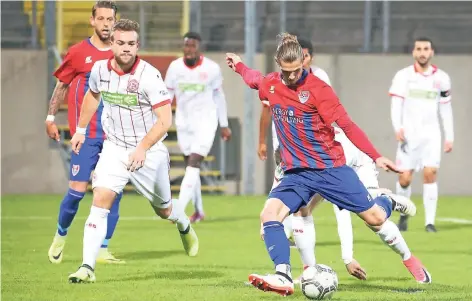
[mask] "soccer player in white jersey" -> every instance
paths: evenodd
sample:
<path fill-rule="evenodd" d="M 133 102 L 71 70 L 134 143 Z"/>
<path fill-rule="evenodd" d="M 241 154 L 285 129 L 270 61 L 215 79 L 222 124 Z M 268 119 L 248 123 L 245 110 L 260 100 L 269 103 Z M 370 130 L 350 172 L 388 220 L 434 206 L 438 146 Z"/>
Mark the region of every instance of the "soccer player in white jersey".
<path fill-rule="evenodd" d="M 411 207 L 410 215 L 415 215 L 416 209 L 413 203 L 401 196 L 393 194 L 388 190 L 379 188 L 377 177 L 378 173 L 375 167 L 375 163 L 350 142 L 341 129 L 335 126 L 336 132 L 335 140 L 341 143 L 346 157 L 346 164 L 355 170 L 362 182 L 366 186 L 373 199 L 379 195 L 384 194 L 402 203 L 409 203 Z M 316 206 L 322 199 L 319 195 L 315 195 L 307 206 L 302 208 L 294 214 L 292 223 L 283 223 L 287 237 L 293 235 L 296 246 L 301 256 L 304 268 L 315 265 L 315 230 L 312 212 Z M 401 256 L 403 263 L 418 283 L 431 283 L 431 276 L 418 258 L 413 256 L 395 223 L 387 220 L 383 225 L 371 228 L 390 248 Z M 348 273 L 359 279 L 366 279 L 366 272 L 353 257 L 353 238 L 350 212 L 346 210 L 340 210 L 334 205 L 338 226 L 338 233 L 341 241 L 342 257 Z M 246 84 L 254 89 L 258 89 L 263 76 L 259 71 L 250 69 L 243 65 L 240 57 L 230 52 L 227 56 L 227 62 L 230 67 L 242 76 Z M 282 169 L 278 166 L 279 173 L 275 176 L 280 179 L 274 182 L 273 189 L 279 184 L 284 175 Z M 265 160 L 267 156 L 263 153 L 259 153 L 260 158 Z M 265 141 L 265 136 L 259 136 L 260 141 Z M 261 226 L 261 237 L 264 233 Z M 261 131 L 264 135 L 266 131 Z"/>
<path fill-rule="evenodd" d="M 182 206 L 175 206 L 180 202 L 171 200 L 169 173 L 169 155 L 167 149 L 162 142 L 172 122 L 171 100 L 160 73 L 156 68 L 137 57 L 139 42 L 139 26 L 137 22 L 121 18 L 112 28 L 111 38 L 113 57 L 107 60 L 96 61 L 90 74 L 89 89 L 84 99 L 76 132 L 71 140 L 73 152 L 78 153 L 84 142 L 86 128 L 101 101 L 104 105 L 102 121 L 106 136 L 105 142 L 93 176 L 93 204 L 85 226 L 83 244 L 83 261 L 77 272 L 68 276 L 71 283 L 92 282 L 96 280 L 94 271 L 97 255 L 107 230 L 107 216 L 117 194 L 121 193 L 128 181 L 132 182 L 138 192 L 148 199 L 156 214 L 162 218 L 176 222 L 186 253 L 190 256 L 195 256 L 198 251 L 198 239 Z"/>
<path fill-rule="evenodd" d="M 397 154 L 397 166 L 406 172 L 399 175 L 399 179 L 397 183 L 397 193 L 409 198 L 411 194 L 411 187 L 412 175 L 415 170 L 423 169 L 423 201 L 425 212 L 425 228 L 427 232 L 436 232 L 435 220 L 438 197 L 437 172 L 440 165 L 441 154 L 442 150 L 446 153 L 452 152 L 454 138 L 452 109 L 451 102 L 451 80 L 447 73 L 431 64 L 431 60 L 434 55 L 434 46 L 431 40 L 427 38 L 417 38 L 414 44 L 413 55 L 415 63 L 397 72 L 393 79 L 389 92 L 391 99 L 391 117 L 393 126 L 398 143 Z M 402 231 L 407 231 L 407 216 L 400 216 L 399 227 Z M 441 145 L 441 134 L 438 113 L 441 117 L 444 129 L 445 139 L 443 149 Z"/>
<path fill-rule="evenodd" d="M 171 99 L 176 98 L 176 108 L 175 121 L 179 147 L 184 155 L 186 166 L 185 174 L 181 184 L 179 198 L 185 208 L 190 200 L 194 202 L 195 212 L 190 219 L 192 223 L 204 220 L 204 213 L 201 192 L 200 167 L 203 160 L 211 150 L 214 140 L 216 131 L 219 123 L 221 130 L 221 136 L 226 142 L 231 136 L 231 131 L 228 125 L 226 102 L 222 86 L 223 79 L 219 65 L 210 59 L 202 55 L 200 51 L 201 38 L 199 34 L 194 32 L 189 32 L 184 35 L 183 56 L 173 61 L 168 68 L 165 78 L 165 82 Z"/>

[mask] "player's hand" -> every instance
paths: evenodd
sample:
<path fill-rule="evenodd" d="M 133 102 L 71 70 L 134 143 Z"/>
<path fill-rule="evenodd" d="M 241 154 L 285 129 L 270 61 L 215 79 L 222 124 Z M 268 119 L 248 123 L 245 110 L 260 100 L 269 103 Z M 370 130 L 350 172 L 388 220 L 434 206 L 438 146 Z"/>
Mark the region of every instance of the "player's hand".
<path fill-rule="evenodd" d="M 265 161 L 267 158 L 267 145 L 264 143 L 259 143 L 258 150 L 258 155 L 260 159 L 261 160 Z"/>
<path fill-rule="evenodd" d="M 346 268 L 349 274 L 359 279 L 360 280 L 366 280 L 367 278 L 366 272 L 365 271 L 355 259 L 354 259 L 348 264 L 346 264 Z"/>
<path fill-rule="evenodd" d="M 444 152 L 447 153 L 451 152 L 453 148 L 453 142 L 449 141 L 445 141 L 444 146 Z"/>
<path fill-rule="evenodd" d="M 237 55 L 233 53 L 226 53 L 226 61 L 228 66 L 235 71 L 236 71 L 236 65 L 241 62 L 242 62 L 241 58 Z"/>
<path fill-rule="evenodd" d="M 392 171 L 396 173 L 402 173 L 402 171 L 398 169 L 398 168 L 392 161 L 387 158 L 383 157 L 378 157 L 375 162 L 378 167 L 385 170 L 386 171 Z"/>
<path fill-rule="evenodd" d="M 400 142 L 405 142 L 406 140 L 404 135 L 404 131 L 405 130 L 401 129 L 397 132 L 396 133 L 396 140 Z"/>
<path fill-rule="evenodd" d="M 231 138 L 232 133 L 230 128 L 228 127 L 223 127 L 225 128 L 221 128 L 221 136 L 224 141 L 229 141 Z"/>
<path fill-rule="evenodd" d="M 128 170 L 132 172 L 136 171 L 143 167 L 146 157 L 146 150 L 142 147 L 138 145 L 134 151 L 129 155 L 129 159 L 127 167 Z"/>
<path fill-rule="evenodd" d="M 85 135 L 77 133 L 75 133 L 72 138 L 71 141 L 72 151 L 74 151 L 74 153 L 79 154 L 79 152 L 81 148 L 84 143 L 85 139 Z"/>
<path fill-rule="evenodd" d="M 52 121 L 45 121 L 46 126 L 46 130 L 48 137 L 59 142 L 60 141 L 60 137 L 58 131 L 57 125 Z"/>

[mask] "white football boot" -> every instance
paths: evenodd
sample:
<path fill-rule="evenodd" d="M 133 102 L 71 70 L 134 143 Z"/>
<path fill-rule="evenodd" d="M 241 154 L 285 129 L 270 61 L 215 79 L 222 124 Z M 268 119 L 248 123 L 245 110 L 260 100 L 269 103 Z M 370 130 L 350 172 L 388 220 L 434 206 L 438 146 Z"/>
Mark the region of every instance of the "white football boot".
<path fill-rule="evenodd" d="M 294 284 L 285 277 L 281 275 L 275 274 L 269 274 L 264 276 L 256 274 L 250 274 L 249 277 L 249 282 L 255 287 L 266 292 L 273 292 L 283 296 L 288 296 L 294 294 Z"/>

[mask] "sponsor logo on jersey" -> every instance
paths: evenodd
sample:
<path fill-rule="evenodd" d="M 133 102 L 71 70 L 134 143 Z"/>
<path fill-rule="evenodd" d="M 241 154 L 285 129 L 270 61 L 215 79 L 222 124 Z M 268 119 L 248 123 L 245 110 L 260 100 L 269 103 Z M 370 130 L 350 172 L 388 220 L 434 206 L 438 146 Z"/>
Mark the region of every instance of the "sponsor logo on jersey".
<path fill-rule="evenodd" d="M 204 84 L 186 83 L 179 83 L 179 90 L 181 90 L 183 92 L 202 92 L 205 90 L 205 86 Z"/>
<path fill-rule="evenodd" d="M 432 100 L 436 100 L 438 96 L 438 92 L 436 91 L 432 91 L 416 89 L 412 89 L 408 91 L 408 97 L 410 98 L 423 99 Z"/>
<path fill-rule="evenodd" d="M 103 100 L 109 103 L 118 105 L 123 106 L 137 106 L 138 104 L 138 99 L 137 95 L 133 94 L 124 94 L 107 92 L 103 91 L 101 94 Z"/>
<path fill-rule="evenodd" d="M 85 63 L 87 64 L 88 63 L 92 63 L 92 57 L 91 56 L 87 56 L 85 59 Z"/>

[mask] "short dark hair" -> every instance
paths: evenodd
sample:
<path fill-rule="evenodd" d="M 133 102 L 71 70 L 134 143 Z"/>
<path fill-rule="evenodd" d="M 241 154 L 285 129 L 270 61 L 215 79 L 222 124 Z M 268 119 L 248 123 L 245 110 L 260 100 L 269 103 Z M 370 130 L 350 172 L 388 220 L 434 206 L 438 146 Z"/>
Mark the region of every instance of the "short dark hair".
<path fill-rule="evenodd" d="M 422 36 L 423 37 L 419 37 L 415 38 L 414 43 L 419 42 L 429 42 L 431 46 L 431 49 L 435 50 L 433 49 L 435 48 L 433 42 L 430 38 Z"/>
<path fill-rule="evenodd" d="M 299 44 L 301 45 L 302 49 L 308 49 L 308 54 L 309 52 L 310 56 L 313 56 L 313 52 L 314 52 L 313 46 L 311 42 L 311 41 L 303 39 L 298 39 Z"/>
<path fill-rule="evenodd" d="M 138 22 L 128 19 L 121 19 L 115 23 L 112 29 L 111 35 L 111 39 L 113 40 L 114 32 L 117 31 L 122 31 L 126 32 L 135 31 L 138 35 L 138 41 L 139 39 L 139 29 L 140 27 Z"/>
<path fill-rule="evenodd" d="M 106 8 L 111 9 L 114 11 L 114 15 L 115 17 L 118 11 L 118 8 L 115 2 L 113 1 L 97 1 L 95 5 L 93 6 L 92 11 L 92 16 L 95 17 L 96 11 L 99 8 Z"/>
<path fill-rule="evenodd" d="M 199 33 L 195 32 L 187 32 L 184 36 L 183 38 L 186 39 L 194 39 L 200 42 L 202 41 L 202 39 Z"/>

